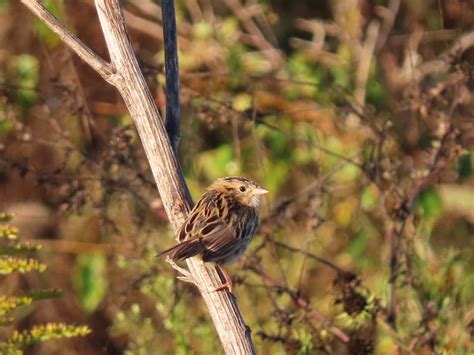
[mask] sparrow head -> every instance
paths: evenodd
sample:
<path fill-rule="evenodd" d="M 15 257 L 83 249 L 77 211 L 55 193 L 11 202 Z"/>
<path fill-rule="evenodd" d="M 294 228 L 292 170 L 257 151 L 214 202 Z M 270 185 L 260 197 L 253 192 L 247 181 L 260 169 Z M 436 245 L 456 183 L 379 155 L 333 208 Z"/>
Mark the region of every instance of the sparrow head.
<path fill-rule="evenodd" d="M 261 195 L 268 193 L 268 191 L 255 182 L 249 179 L 242 177 L 225 177 L 217 180 L 210 186 L 208 190 L 216 190 L 226 195 L 230 196 L 234 198 L 241 204 L 247 206 L 253 207 L 255 208 L 259 206 L 260 200 Z"/>

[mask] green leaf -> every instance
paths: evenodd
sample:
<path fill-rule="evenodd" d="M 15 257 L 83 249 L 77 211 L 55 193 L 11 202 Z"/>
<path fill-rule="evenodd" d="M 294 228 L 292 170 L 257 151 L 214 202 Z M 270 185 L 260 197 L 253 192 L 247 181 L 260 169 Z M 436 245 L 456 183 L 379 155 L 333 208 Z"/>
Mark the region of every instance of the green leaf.
<path fill-rule="evenodd" d="M 19 331 L 14 331 L 10 339 L 0 343 L 0 354 L 23 354 L 19 349 L 32 345 L 45 342 L 46 341 L 54 339 L 75 337 L 80 336 L 84 336 L 90 333 L 92 331 L 86 326 L 77 326 L 60 323 L 46 323 L 46 324 L 34 326 L 31 330 Z"/>
<path fill-rule="evenodd" d="M 226 65 L 228 69 L 231 74 L 228 79 L 230 88 L 236 90 L 243 87 L 245 82 L 245 76 L 241 74 L 244 70 L 244 64 L 242 60 L 242 57 L 245 52 L 245 48 L 241 45 L 235 45 L 230 48 L 226 60 Z"/>
<path fill-rule="evenodd" d="M 21 106 L 26 107 L 33 105 L 36 102 L 37 96 L 35 89 L 39 79 L 39 66 L 37 58 L 33 56 L 27 54 L 23 54 L 16 57 L 15 65 L 16 73 L 16 83 L 18 87 L 17 96 L 18 101 Z"/>
<path fill-rule="evenodd" d="M 0 255 L 11 255 L 24 253 L 33 252 L 40 250 L 42 249 L 41 245 L 38 245 L 32 244 L 28 242 L 19 242 L 7 241 L 6 243 L 2 244 L 0 244 Z"/>
<path fill-rule="evenodd" d="M 224 144 L 215 149 L 206 151 L 200 154 L 196 158 L 196 168 L 197 172 L 205 176 L 207 180 L 212 181 L 220 177 L 238 174 L 238 168 L 234 160 L 233 147 L 229 144 Z"/>
<path fill-rule="evenodd" d="M 367 103 L 373 105 L 378 108 L 386 107 L 387 101 L 386 94 L 384 86 L 382 84 L 380 80 L 375 74 L 370 76 L 367 86 L 366 99 Z"/>
<path fill-rule="evenodd" d="M 426 218 L 435 218 L 439 216 L 443 211 L 443 205 L 442 200 L 439 194 L 435 189 L 431 188 L 426 188 L 420 192 L 416 200 L 416 204 L 422 209 Z"/>
<path fill-rule="evenodd" d="M 358 258 L 363 257 L 363 254 L 369 242 L 369 239 L 367 235 L 364 230 L 360 230 L 362 231 L 357 232 L 354 237 L 351 241 L 347 248 L 347 252 L 353 259 L 357 259 Z"/>
<path fill-rule="evenodd" d="M 241 59 L 242 56 L 245 51 L 244 47 L 240 45 L 236 45 L 232 47 L 231 47 L 228 53 L 228 55 L 226 59 L 226 63 L 228 68 L 231 73 L 238 74 L 242 72 L 243 70 L 243 65 Z"/>
<path fill-rule="evenodd" d="M 377 189 L 374 185 L 370 185 L 365 188 L 362 192 L 361 197 L 361 206 L 364 211 L 371 211 L 376 208 L 378 200 L 378 194 Z"/>
<path fill-rule="evenodd" d="M 458 170 L 459 178 L 462 180 L 469 177 L 473 175 L 473 165 L 474 155 L 472 151 L 471 153 L 465 154 L 460 157 L 458 161 Z"/>
<path fill-rule="evenodd" d="M 2 120 L 1 122 L 0 120 L 0 133 L 9 133 L 14 127 L 14 123 L 11 121 L 6 121 Z"/>
<path fill-rule="evenodd" d="M 55 47 L 61 43 L 61 39 L 45 25 L 43 21 L 35 20 L 35 28 L 37 29 L 38 35 L 42 43 L 43 43 L 50 47 Z M 64 18 L 63 13 L 64 15 L 63 3 L 62 1 L 52 0 L 47 0 L 42 2 L 42 5 L 51 13 L 63 23 Z"/>
<path fill-rule="evenodd" d="M 29 290 L 23 293 L 20 293 L 20 296 L 28 297 L 35 301 L 54 298 L 58 298 L 63 297 L 64 293 L 62 290 L 56 289 L 32 289 L 34 290 Z"/>
<path fill-rule="evenodd" d="M 107 287 L 107 283 L 105 276 L 106 259 L 104 255 L 98 254 L 83 254 L 78 257 L 77 263 L 78 265 L 78 272 L 76 276 L 76 286 L 78 290 L 81 303 L 84 308 L 87 312 L 91 312 L 95 311 L 105 296 Z"/>

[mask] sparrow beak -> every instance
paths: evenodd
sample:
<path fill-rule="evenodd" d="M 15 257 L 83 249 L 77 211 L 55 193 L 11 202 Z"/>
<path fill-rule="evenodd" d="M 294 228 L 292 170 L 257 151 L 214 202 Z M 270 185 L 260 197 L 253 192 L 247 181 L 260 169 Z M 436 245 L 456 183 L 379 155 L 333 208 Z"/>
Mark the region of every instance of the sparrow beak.
<path fill-rule="evenodd" d="M 263 188 L 262 188 L 258 187 L 260 188 L 256 188 L 253 190 L 253 194 L 256 195 L 262 195 L 268 193 L 269 191 Z"/>

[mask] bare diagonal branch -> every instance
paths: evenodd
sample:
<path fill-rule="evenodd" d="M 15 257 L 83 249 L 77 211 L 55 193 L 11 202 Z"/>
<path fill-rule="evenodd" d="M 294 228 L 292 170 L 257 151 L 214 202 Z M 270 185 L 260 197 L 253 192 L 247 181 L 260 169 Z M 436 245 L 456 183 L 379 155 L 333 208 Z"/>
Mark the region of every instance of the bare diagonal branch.
<path fill-rule="evenodd" d="M 112 66 L 106 62 L 63 25 L 37 1 L 29 0 L 22 0 L 22 3 L 42 21 L 72 49 L 81 59 L 92 67 L 96 71 L 107 81 L 114 85 L 114 71 Z"/>

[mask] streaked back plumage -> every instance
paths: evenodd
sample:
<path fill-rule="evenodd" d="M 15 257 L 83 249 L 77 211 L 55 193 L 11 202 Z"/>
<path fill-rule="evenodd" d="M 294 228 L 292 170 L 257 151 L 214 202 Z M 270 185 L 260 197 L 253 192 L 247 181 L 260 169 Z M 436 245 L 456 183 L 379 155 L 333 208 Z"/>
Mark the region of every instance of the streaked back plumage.
<path fill-rule="evenodd" d="M 198 255 L 206 262 L 215 262 L 219 264 L 227 263 L 236 260 L 244 253 L 258 228 L 259 222 L 258 206 L 261 194 L 267 192 L 256 183 L 249 179 L 238 177 L 229 177 L 216 180 L 208 189 L 195 206 L 178 232 L 179 244 L 161 253 L 160 255 L 167 255 L 174 260 L 181 260 Z"/>

